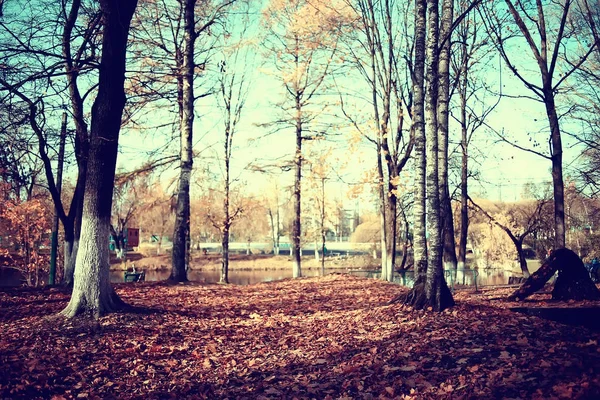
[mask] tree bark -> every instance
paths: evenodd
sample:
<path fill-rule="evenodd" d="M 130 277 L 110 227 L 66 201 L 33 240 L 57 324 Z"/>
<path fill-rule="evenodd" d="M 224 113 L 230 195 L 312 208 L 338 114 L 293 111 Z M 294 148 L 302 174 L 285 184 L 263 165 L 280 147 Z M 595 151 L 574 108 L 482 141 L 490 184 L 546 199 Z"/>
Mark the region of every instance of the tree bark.
<path fill-rule="evenodd" d="M 302 112 L 301 95 L 298 89 L 298 85 L 296 85 L 295 102 L 295 108 L 296 112 L 295 121 L 296 145 L 294 161 L 295 170 L 294 189 L 293 198 L 294 196 L 294 216 L 292 228 L 292 244 L 293 266 L 293 278 L 302 277 L 301 262 L 301 193 L 302 163 L 303 159 L 302 152 L 302 136 L 303 132 L 302 119 Z M 296 36 L 296 70 L 299 71 L 298 58 L 298 42 L 299 40 Z"/>
<path fill-rule="evenodd" d="M 426 207 L 425 178 L 426 170 L 425 141 L 424 86 L 425 52 L 426 20 L 426 0 L 415 0 L 415 41 L 413 91 L 414 100 L 413 107 L 413 127 L 415 134 L 415 144 L 414 148 L 415 162 L 415 176 L 414 180 L 415 192 L 414 208 L 413 212 L 414 220 L 414 233 L 413 246 L 415 281 L 413 287 L 406 296 L 405 303 L 419 309 L 423 308 L 426 302 L 425 287 L 427 268 L 427 247 L 425 221 Z"/>
<path fill-rule="evenodd" d="M 580 258 L 572 251 L 566 248 L 562 248 L 552 252 L 540 268 L 525 281 L 518 290 L 513 293 L 508 299 L 512 301 L 518 301 L 523 300 L 542 288 L 551 277 L 558 271 L 558 276 L 553 289 L 552 296 L 553 300 L 596 300 L 600 299 L 600 292 L 592 281 L 588 272 Z"/>
<path fill-rule="evenodd" d="M 385 180 L 381 156 L 382 148 L 379 142 L 376 147 L 378 159 L 377 163 L 378 179 L 378 185 L 379 183 L 378 191 L 380 202 L 379 201 L 380 224 L 381 238 L 380 236 L 381 256 L 381 279 L 388 281 L 388 270 L 387 268 L 389 255 L 388 252 L 388 237 L 387 222 L 388 218 L 386 205 L 388 200 L 386 196 Z"/>
<path fill-rule="evenodd" d="M 566 244 L 565 211 L 564 210 L 564 186 L 562 166 L 562 148 L 561 133 L 554 98 L 554 91 L 550 86 L 545 92 L 545 105 L 547 115 L 549 122 L 551 134 L 551 145 L 552 149 L 551 154 L 554 203 L 555 235 L 555 249 L 563 248 Z"/>
<path fill-rule="evenodd" d="M 84 190 L 87 177 L 87 172 L 90 140 L 88 126 L 85 119 L 84 103 L 78 87 L 79 68 L 74 65 L 71 51 L 72 33 L 79 15 L 81 0 L 74 0 L 69 11 L 65 10 L 66 19 L 62 39 L 62 50 L 65 61 L 65 70 L 67 79 L 75 132 L 74 146 L 78 169 L 78 174 L 75 191 L 72 199 L 67 220 L 62 222 L 65 231 L 66 247 L 69 251 L 65 253 L 63 283 L 67 287 L 72 286 L 81 229 L 83 212 Z"/>
<path fill-rule="evenodd" d="M 56 187 L 57 192 L 60 198 L 62 190 L 62 180 L 64 161 L 64 157 L 67 132 L 67 114 L 65 110 L 62 117 L 61 130 L 59 146 L 57 166 Z M 55 285 L 56 277 L 56 271 L 58 247 L 59 219 L 59 211 L 55 204 L 55 212 L 53 224 L 51 247 L 51 257 L 48 281 L 48 285 Z"/>
<path fill-rule="evenodd" d="M 415 0 L 416 11 L 415 16 L 415 50 L 413 96 L 413 125 L 415 132 L 415 199 L 413 215 L 414 219 L 414 236 L 413 245 L 415 277 L 417 281 L 424 281 L 427 268 L 427 247 L 425 229 L 426 198 L 425 189 L 425 172 L 426 168 L 425 145 L 424 87 L 425 46 L 426 24 L 426 2 L 422 0 Z"/>
<path fill-rule="evenodd" d="M 460 190 L 461 194 L 460 217 L 459 251 L 457 267 L 463 270 L 466 266 L 466 253 L 468 229 L 469 222 L 468 213 L 468 147 L 469 145 L 466 113 L 467 109 L 467 76 L 468 70 L 466 60 L 463 59 L 461 67 L 459 87 L 460 103 L 461 146 L 462 153 L 461 164 L 461 177 Z"/>
<path fill-rule="evenodd" d="M 170 279 L 176 282 L 187 282 L 187 270 L 189 266 L 190 238 L 190 183 L 193 164 L 193 142 L 194 104 L 194 72 L 195 68 L 194 57 L 194 49 L 196 37 L 195 26 L 195 16 L 194 12 L 196 0 L 185 0 L 184 7 L 184 46 L 181 73 L 182 77 L 181 98 L 181 125 L 180 172 L 173 239 L 172 262 L 172 271 Z"/>
<path fill-rule="evenodd" d="M 439 94 L 437 107 L 439 148 L 438 154 L 439 172 L 439 181 L 440 211 L 443 246 L 443 254 L 444 268 L 451 269 L 457 269 L 457 261 L 454 237 L 454 224 L 450 197 L 448 177 L 448 157 L 449 115 L 450 89 L 450 52 L 451 42 L 450 38 L 453 19 L 453 13 L 454 9 L 453 0 L 443 0 L 440 35 L 442 44 L 439 55 Z"/>
<path fill-rule="evenodd" d="M 92 123 L 88 173 L 88 179 L 85 186 L 85 194 L 81 236 L 74 278 L 73 292 L 69 304 L 61 313 L 69 318 L 80 314 L 89 314 L 96 317 L 115 310 L 123 304 L 110 285 L 109 272 L 109 250 L 107 244 L 110 221 L 120 126 L 125 100 L 124 88 L 127 38 L 131 19 L 138 0 L 100 0 L 103 23 L 103 40 L 98 89 L 98 93 L 92 109 Z"/>
<path fill-rule="evenodd" d="M 295 157 L 295 170 L 294 193 L 294 217 L 292 229 L 292 237 L 293 241 L 292 245 L 293 267 L 293 278 L 302 277 L 301 264 L 301 223 L 300 219 L 301 215 L 301 179 L 302 175 L 301 171 L 302 167 L 302 153 L 301 148 L 302 144 L 301 131 L 301 124 L 299 129 L 297 126 L 296 154 Z"/>

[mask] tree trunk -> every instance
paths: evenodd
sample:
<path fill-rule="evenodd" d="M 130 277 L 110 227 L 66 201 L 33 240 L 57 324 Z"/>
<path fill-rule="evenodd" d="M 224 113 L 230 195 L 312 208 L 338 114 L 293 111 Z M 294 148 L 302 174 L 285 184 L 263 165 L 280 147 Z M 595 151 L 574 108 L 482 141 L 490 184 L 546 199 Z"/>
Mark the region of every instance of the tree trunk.
<path fill-rule="evenodd" d="M 222 264 L 220 278 L 220 283 L 224 283 L 229 284 L 228 276 L 229 256 L 229 227 L 224 227 L 222 239 Z"/>
<path fill-rule="evenodd" d="M 565 223 L 564 200 L 564 185 L 562 167 L 562 148 L 560 127 L 554 100 L 554 95 L 552 87 L 545 92 L 545 103 L 547 115 L 549 122 L 551 134 L 551 138 L 552 156 L 551 155 L 554 202 L 555 234 L 555 250 L 566 246 L 565 238 L 566 232 Z"/>
<path fill-rule="evenodd" d="M 553 300 L 596 300 L 600 299 L 600 292 L 592 281 L 588 272 L 580 258 L 572 251 L 566 248 L 562 248 L 552 252 L 540 268 L 525 281 L 518 290 L 513 293 L 508 299 L 512 301 L 518 301 L 523 300 L 537 291 L 544 287 L 545 283 L 558 271 L 558 276 L 556 280 L 552 294 Z"/>
<path fill-rule="evenodd" d="M 387 204 L 387 213 L 385 222 L 386 224 L 386 260 L 385 267 L 386 273 L 385 280 L 392 282 L 396 261 L 396 246 L 397 237 L 396 233 L 397 229 L 397 199 L 394 194 L 390 194 L 387 199 L 386 206 Z"/>
<path fill-rule="evenodd" d="M 466 108 L 467 73 L 468 69 L 465 61 L 461 67 L 460 87 L 459 91 L 460 95 L 460 113 L 461 135 L 461 148 L 462 152 L 461 173 L 461 181 L 460 186 L 461 196 L 460 217 L 461 215 L 460 226 L 459 251 L 457 268 L 462 269 L 466 268 L 466 253 L 468 229 L 469 221 L 468 214 L 468 138 Z"/>
<path fill-rule="evenodd" d="M 454 301 L 443 276 L 441 231 L 439 213 L 440 213 L 438 167 L 437 99 L 438 95 L 438 53 L 439 31 L 438 0 L 429 0 L 425 3 L 421 0 L 417 0 L 416 7 L 415 36 L 415 86 L 414 90 L 415 112 L 413 118 L 415 125 L 415 150 L 417 157 L 416 174 L 418 178 L 415 197 L 415 213 L 423 210 L 420 203 L 425 196 L 423 184 L 427 195 L 427 243 L 426 256 L 427 264 L 425 278 L 419 270 L 420 258 L 420 241 L 425 241 L 425 230 L 419 226 L 418 214 L 415 223 L 415 261 L 417 268 L 417 277 L 413 288 L 408 294 L 406 302 L 417 308 L 430 308 L 435 311 L 441 311 L 454 305 Z M 426 54 L 429 61 L 427 68 L 427 89 L 425 98 L 422 97 L 422 89 L 420 75 L 424 70 L 425 50 L 424 42 L 425 28 L 425 5 L 429 11 L 429 17 Z M 427 118 L 427 137 L 421 118 L 418 114 L 421 110 L 420 104 L 423 104 Z"/>
<path fill-rule="evenodd" d="M 425 189 L 425 172 L 426 168 L 425 145 L 424 87 L 425 44 L 426 26 L 426 2 L 422 0 L 415 0 L 415 52 L 413 90 L 414 101 L 413 106 L 413 124 L 415 132 L 415 195 L 413 215 L 414 219 L 414 232 L 413 247 L 415 278 L 418 283 L 424 282 L 427 268 L 427 247 L 425 227 L 426 200 Z M 412 290 L 417 292 L 417 286 Z"/>
<path fill-rule="evenodd" d="M 378 180 L 379 186 L 378 190 L 379 198 L 380 229 L 381 233 L 380 239 L 381 255 L 381 279 L 387 281 L 388 279 L 388 245 L 387 247 L 388 240 L 387 221 L 388 217 L 386 204 L 387 204 L 386 192 L 384 184 L 385 179 L 381 157 L 382 148 L 378 142 L 376 149 L 377 149 L 377 162 Z"/>
<path fill-rule="evenodd" d="M 81 232 L 83 213 L 84 191 L 88 173 L 88 163 L 87 159 L 89 151 L 89 148 L 86 152 L 85 168 L 82 164 L 79 167 L 79 172 L 74 194 L 70 208 L 68 220 L 70 221 L 65 225 L 63 222 L 63 227 L 65 231 L 65 240 L 67 245 L 68 253 L 65 253 L 63 285 L 69 287 L 73 285 L 75 267 L 77 255 L 79 247 L 79 241 Z"/>
<path fill-rule="evenodd" d="M 51 242 L 51 256 L 48 281 L 48 285 L 55 285 L 56 270 L 58 247 L 59 219 L 59 212 L 58 207 L 55 206 L 55 213 L 53 222 L 53 226 Z M 67 133 L 67 114 L 65 110 L 62 117 L 61 130 L 59 145 L 57 168 L 56 188 L 59 199 L 62 191 L 62 180 L 64 160 L 65 145 Z"/>
<path fill-rule="evenodd" d="M 528 270 L 527 262 L 523 252 L 522 237 L 521 240 L 517 239 L 517 240 L 513 239 L 513 241 L 515 245 L 517 251 L 519 264 L 521 270 L 524 278 L 529 278 L 530 274 Z"/>
<path fill-rule="evenodd" d="M 173 240 L 172 261 L 172 271 L 170 279 L 176 282 L 186 282 L 190 247 L 190 184 L 193 162 L 193 142 L 194 104 L 194 47 L 196 38 L 195 25 L 195 16 L 194 11 L 196 0 L 186 0 L 184 4 L 184 46 L 181 73 L 182 77 L 181 100 L 181 127 L 180 172 Z"/>
<path fill-rule="evenodd" d="M 63 221 L 64 231 L 73 229 L 73 238 L 66 243 L 70 253 L 65 253 L 63 280 L 63 284 L 68 287 L 72 286 L 81 230 L 83 210 L 83 196 L 87 175 L 89 148 L 89 134 L 87 124 L 85 120 L 84 103 L 78 87 L 79 67 L 74 64 L 71 52 L 72 32 L 75 26 L 81 6 L 81 0 L 74 0 L 67 14 L 66 8 L 64 15 L 68 15 L 64 27 L 62 39 L 62 49 L 65 65 L 65 70 L 68 84 L 73 120 L 75 127 L 75 137 L 74 146 L 78 169 L 78 175 L 74 194 L 71 203 L 67 220 L 70 220 L 67 224 Z"/>
<path fill-rule="evenodd" d="M 426 204 L 425 183 L 426 164 L 425 147 L 424 86 L 425 50 L 426 22 L 426 0 L 415 0 L 415 40 L 413 91 L 414 102 L 413 107 L 413 126 L 415 133 L 415 145 L 414 149 L 415 163 L 415 195 L 413 215 L 414 219 L 414 230 L 413 249 L 415 281 L 413 287 L 406 296 L 405 303 L 419 309 L 423 307 L 426 301 L 425 290 L 425 285 L 427 269 L 427 247 L 425 223 Z"/>
<path fill-rule="evenodd" d="M 302 112 L 300 100 L 300 95 L 296 93 L 296 147 L 294 163 L 295 167 L 294 194 L 294 217 L 292 229 L 292 234 L 293 274 L 293 278 L 302 277 L 301 264 L 301 189 L 302 167 Z"/>
<path fill-rule="evenodd" d="M 125 100 L 124 88 L 127 38 L 131 19 L 137 3 L 137 0 L 101 0 L 100 5 L 104 27 L 98 91 L 92 110 L 91 138 L 87 181 L 85 187 L 85 197 L 83 210 L 82 229 L 74 279 L 73 291 L 69 304 L 61 313 L 70 318 L 83 313 L 96 317 L 116 309 L 123 304 L 110 285 L 109 270 L 109 250 L 107 244 L 110 221 L 120 126 Z"/>
<path fill-rule="evenodd" d="M 428 0 L 429 19 L 428 24 L 428 39 L 426 52 L 429 63 L 427 69 L 427 79 L 428 83 L 425 100 L 426 130 L 426 156 L 427 160 L 426 173 L 427 214 L 428 248 L 428 254 L 427 277 L 425 286 L 427 305 L 435 311 L 441 311 L 454 305 L 454 301 L 445 281 L 443 273 L 442 258 L 443 247 L 442 246 L 439 193 L 440 189 L 439 180 L 437 101 L 438 97 L 438 59 L 439 27 L 438 0 Z"/>
<path fill-rule="evenodd" d="M 454 237 L 454 224 L 449 190 L 448 173 L 448 146 L 449 124 L 450 78 L 449 74 L 450 64 L 450 39 L 453 14 L 453 0 L 444 0 L 443 5 L 443 12 L 441 22 L 440 36 L 442 43 L 439 55 L 439 92 L 437 109 L 438 121 L 438 128 L 439 148 L 438 152 L 440 211 L 443 246 L 443 254 L 444 268 L 451 269 L 457 269 L 457 261 Z"/>

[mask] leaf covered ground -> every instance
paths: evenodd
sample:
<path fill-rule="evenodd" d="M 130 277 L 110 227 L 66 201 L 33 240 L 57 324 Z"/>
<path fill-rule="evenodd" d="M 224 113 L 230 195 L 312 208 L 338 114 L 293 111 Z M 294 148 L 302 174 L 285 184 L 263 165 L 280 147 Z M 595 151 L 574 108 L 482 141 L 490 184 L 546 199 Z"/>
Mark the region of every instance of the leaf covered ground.
<path fill-rule="evenodd" d="M 426 399 L 600 398 L 600 333 L 512 312 L 497 297 L 506 295 L 502 290 L 474 294 L 468 290 L 456 293 L 457 306 L 440 314 L 387 303 L 405 289 L 396 285 L 345 275 L 331 275 L 320 278 L 290 280 L 246 286 L 142 284 L 117 284 L 117 293 L 135 308 L 93 321 L 66 321 L 53 315 L 66 305 L 69 294 L 58 289 L 33 290 L 11 289 L 0 291 L 0 398 L 85 398 L 162 399 L 166 398 L 351 399 L 421 398 Z M 546 301 L 543 294 L 529 304 Z"/>

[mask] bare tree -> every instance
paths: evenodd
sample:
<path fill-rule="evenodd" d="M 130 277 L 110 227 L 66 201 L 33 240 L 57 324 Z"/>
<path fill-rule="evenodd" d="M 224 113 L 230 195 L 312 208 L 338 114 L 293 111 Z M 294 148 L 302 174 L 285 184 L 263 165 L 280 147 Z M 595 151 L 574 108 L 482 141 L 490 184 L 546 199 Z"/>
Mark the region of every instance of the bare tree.
<path fill-rule="evenodd" d="M 357 17 L 356 30 L 351 33 L 345 49 L 350 55 L 353 62 L 368 88 L 369 120 L 373 122 L 365 128 L 359 122 L 360 116 L 350 115 L 341 97 L 342 111 L 364 138 L 373 145 L 376 154 L 379 203 L 381 228 L 382 232 L 381 241 L 382 254 L 381 261 L 381 278 L 389 281 L 393 280 L 393 275 L 397 242 L 396 234 L 397 218 L 397 195 L 399 175 L 406 165 L 414 145 L 413 129 L 407 128 L 406 119 L 410 120 L 410 112 L 412 105 L 411 78 L 411 56 L 412 38 L 408 19 L 410 4 L 392 1 L 374 2 L 370 0 L 359 0 L 349 3 Z"/>
<path fill-rule="evenodd" d="M 556 99 L 559 92 L 570 76 L 582 66 L 594 49 L 595 43 L 588 45 L 583 54 L 578 54 L 576 60 L 570 60 L 565 51 L 574 35 L 568 23 L 573 7 L 574 1 L 553 2 L 544 4 L 542 0 L 528 1 L 503 0 L 505 1 L 492 3 L 492 8 L 483 8 L 486 27 L 508 68 L 523 84 L 533 94 L 533 98 L 543 103 L 548 121 L 550 132 L 548 140 L 549 146 L 549 155 L 516 145 L 515 146 L 550 160 L 552 166 L 555 230 L 555 248 L 563 248 L 565 244 L 565 226 L 562 136 Z M 509 45 L 509 40 L 515 36 L 511 34 L 507 35 L 515 24 L 525 41 L 538 68 L 537 76 L 527 76 L 527 68 L 523 68 L 518 64 L 523 55 L 512 52 L 517 48 Z M 536 33 L 539 37 L 539 45 L 534 38 Z M 536 82 L 541 78 L 541 84 Z"/>
<path fill-rule="evenodd" d="M 339 15 L 321 4 L 297 0 L 286 0 L 282 2 L 272 2 L 265 14 L 265 23 L 269 30 L 267 38 L 267 48 L 274 58 L 274 66 L 277 71 L 285 89 L 285 99 L 281 106 L 283 113 L 282 118 L 271 123 L 279 129 L 283 127 L 292 128 L 295 133 L 295 150 L 293 162 L 294 174 L 294 187 L 293 191 L 294 215 L 292 232 L 293 277 L 302 277 L 301 262 L 301 205 L 303 156 L 302 145 L 304 141 L 323 134 L 322 130 L 315 129 L 315 120 L 320 114 L 310 108 L 323 88 L 325 79 L 327 78 L 338 42 Z"/>
<path fill-rule="evenodd" d="M 490 56 L 490 44 L 486 37 L 481 35 L 483 27 L 480 23 L 480 14 L 475 12 L 469 12 L 465 17 L 456 27 L 453 33 L 456 44 L 451 61 L 455 89 L 458 95 L 456 111 L 451 110 L 451 115 L 459 124 L 461 133 L 460 146 L 460 225 L 457 265 L 458 268 L 465 268 L 468 228 L 469 224 L 468 213 L 468 181 L 471 176 L 470 166 L 469 162 L 473 155 L 469 152 L 472 139 L 476 131 L 483 126 L 488 116 L 497 106 L 501 98 L 501 93 L 494 93 L 493 89 L 487 82 L 488 78 L 486 74 L 494 55 Z M 470 5 L 466 2 L 460 1 L 457 12 L 464 13 Z M 490 93 L 496 96 L 496 101 L 490 103 L 486 96 Z"/>
<path fill-rule="evenodd" d="M 530 276 L 523 248 L 523 243 L 527 236 L 535 232 L 543 221 L 542 214 L 544 211 L 544 207 L 548 202 L 545 200 L 539 200 L 535 201 L 531 204 L 512 205 L 512 208 L 509 213 L 513 222 L 518 225 L 516 229 L 501 221 L 485 210 L 469 198 L 473 207 L 480 212 L 492 222 L 506 233 L 515 246 L 520 267 L 524 277 L 527 278 Z"/>
<path fill-rule="evenodd" d="M 3 57 L 0 66 L 2 73 L 0 87 L 23 104 L 24 115 L 36 136 L 39 155 L 43 163 L 49 190 L 55 205 L 56 211 L 64 228 L 66 249 L 64 281 L 68 285 L 72 284 L 82 217 L 83 191 L 86 180 L 89 135 L 86 115 L 91 95 L 96 89 L 94 82 L 97 73 L 98 33 L 101 26 L 99 13 L 95 5 L 75 0 L 69 6 L 67 2 L 38 2 L 31 4 L 21 13 L 9 8 L 0 24 L 0 28 L 4 33 L 0 42 L 0 53 Z M 68 212 L 62 202 L 53 173 L 52 165 L 53 151 L 53 139 L 49 134 L 52 117 L 63 110 L 68 105 L 74 127 L 74 153 L 78 168 L 75 188 Z M 60 41 L 50 40 L 57 32 L 60 36 Z M 36 29 L 26 29 L 32 24 L 37 24 Z"/>
<path fill-rule="evenodd" d="M 109 251 L 106 242 L 109 230 L 119 134 L 125 99 L 124 89 L 127 39 L 131 19 L 137 4 L 137 0 L 100 0 L 100 6 L 103 29 L 101 61 L 99 71 L 98 92 L 92 108 L 91 132 L 87 176 L 84 197 L 83 221 L 72 295 L 69 304 L 61 313 L 67 317 L 74 317 L 79 314 L 90 314 L 96 317 L 119 308 L 123 303 L 110 284 L 109 273 Z"/>
<path fill-rule="evenodd" d="M 415 229 L 414 248 L 416 282 L 406 298 L 406 302 L 417 308 L 431 307 L 434 311 L 441 311 L 454 305 L 454 301 L 445 281 L 442 262 L 442 245 L 440 211 L 440 197 L 438 151 L 439 147 L 438 126 L 439 60 L 440 39 L 439 34 L 439 5 L 437 0 L 417 0 L 416 7 L 415 34 L 415 86 L 413 90 L 415 105 L 413 116 L 415 127 L 415 149 L 417 157 L 415 188 Z M 427 87 L 424 96 L 421 75 L 426 70 Z M 426 14 L 430 17 L 427 23 L 427 40 L 425 44 Z M 442 15 L 446 18 L 452 14 L 444 11 L 442 6 Z M 425 210 L 426 211 L 427 239 L 425 232 Z M 428 62 L 425 70 L 425 58 Z"/>
<path fill-rule="evenodd" d="M 248 95 L 250 81 L 248 73 L 252 64 L 254 50 L 246 41 L 246 34 L 247 18 L 237 15 L 238 18 L 245 18 L 237 21 L 241 27 L 236 27 L 240 31 L 236 34 L 224 35 L 226 42 L 223 46 L 222 59 L 219 63 L 218 80 L 219 91 L 217 96 L 221 107 L 223 122 L 223 135 L 224 151 L 222 159 L 223 181 L 223 217 L 219 227 L 222 234 L 222 265 L 220 279 L 220 283 L 229 283 L 228 277 L 229 263 L 229 239 L 231 226 L 242 212 L 242 208 L 237 208 L 232 210 L 230 202 L 230 191 L 232 182 L 231 171 L 232 154 L 234 146 L 234 139 Z"/>

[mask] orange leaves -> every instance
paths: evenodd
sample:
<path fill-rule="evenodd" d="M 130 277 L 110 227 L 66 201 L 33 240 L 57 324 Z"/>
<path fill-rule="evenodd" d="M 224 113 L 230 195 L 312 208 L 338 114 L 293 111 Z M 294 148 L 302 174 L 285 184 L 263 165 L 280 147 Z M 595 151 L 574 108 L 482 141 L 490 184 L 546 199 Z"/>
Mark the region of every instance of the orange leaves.
<path fill-rule="evenodd" d="M 48 251 L 50 243 L 49 236 L 53 212 L 46 198 L 36 197 L 25 202 L 13 197 L 8 197 L 0 203 L 0 235 L 3 239 L 1 243 L 0 256 L 0 262 L 22 270 L 29 284 L 37 284 L 33 277 L 34 272 L 47 268 L 48 258 Z"/>
<path fill-rule="evenodd" d="M 386 303 L 403 289 L 391 284 L 343 275 L 331 275 L 326 277 L 283 281 L 247 286 L 141 284 L 135 286 L 117 285 L 117 291 L 139 308 L 147 308 L 149 312 L 119 313 L 102 318 L 96 327 L 48 320 L 47 315 L 64 307 L 69 295 L 61 291 L 0 291 L 0 308 L 11 313 L 0 313 L 0 398 L 111 398 L 118 392 L 120 398 L 156 397 L 259 398 L 412 398 L 416 399 L 461 398 L 576 398 L 597 393 L 600 388 L 598 377 L 589 374 L 599 364 L 598 333 L 512 313 L 483 298 L 482 294 L 461 293 L 457 307 L 445 313 L 431 313 Z"/>

